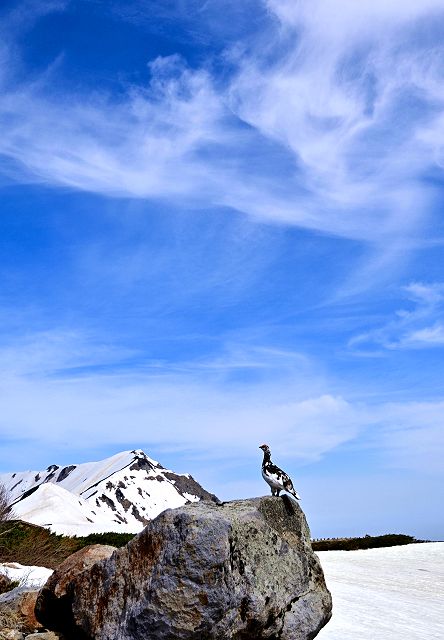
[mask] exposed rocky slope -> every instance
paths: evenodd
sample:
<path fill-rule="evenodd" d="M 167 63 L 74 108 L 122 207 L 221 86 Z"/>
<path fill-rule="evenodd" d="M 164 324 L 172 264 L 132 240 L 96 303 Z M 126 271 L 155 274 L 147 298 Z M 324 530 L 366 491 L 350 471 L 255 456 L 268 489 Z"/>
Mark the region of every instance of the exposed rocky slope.
<path fill-rule="evenodd" d="M 312 552 L 308 527 L 300 506 L 287 497 L 279 498 L 268 497 L 218 504 L 207 502 L 195 503 L 163 512 L 126 546 L 112 552 L 106 547 L 103 560 L 85 568 L 85 552 L 69 559 L 59 567 L 40 592 L 36 607 L 36 616 L 46 628 L 57 630 L 72 640 L 253 640 L 312 640 L 331 617 L 331 600 L 317 556 Z"/>
<path fill-rule="evenodd" d="M 4 484 L 11 496 L 15 515 L 23 520 L 51 528 L 54 532 L 69 535 L 81 535 L 109 531 L 137 533 L 153 518 L 165 509 L 178 507 L 190 502 L 206 499 L 215 500 L 215 496 L 207 492 L 188 474 L 179 474 L 167 469 L 140 450 L 122 452 L 102 461 L 62 467 L 53 464 L 43 471 L 31 471 L 0 475 L 0 483 Z"/>

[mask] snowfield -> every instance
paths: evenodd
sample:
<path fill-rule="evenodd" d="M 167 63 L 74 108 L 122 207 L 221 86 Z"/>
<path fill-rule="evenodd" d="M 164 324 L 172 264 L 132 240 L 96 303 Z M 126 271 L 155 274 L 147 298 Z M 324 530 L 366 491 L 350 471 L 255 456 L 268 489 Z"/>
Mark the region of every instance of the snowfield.
<path fill-rule="evenodd" d="M 0 574 L 5 575 L 14 581 L 18 581 L 21 586 L 31 587 L 35 589 L 41 588 L 46 582 L 49 577 L 54 571 L 43 567 L 22 565 L 18 563 L 13 562 L 11 563 L 0 563 Z"/>
<path fill-rule="evenodd" d="M 437 543 L 417 544 L 396 547 L 355 551 L 330 551 L 318 552 L 328 585 L 333 597 L 333 618 L 318 635 L 319 640 L 444 640 L 444 542 Z"/>

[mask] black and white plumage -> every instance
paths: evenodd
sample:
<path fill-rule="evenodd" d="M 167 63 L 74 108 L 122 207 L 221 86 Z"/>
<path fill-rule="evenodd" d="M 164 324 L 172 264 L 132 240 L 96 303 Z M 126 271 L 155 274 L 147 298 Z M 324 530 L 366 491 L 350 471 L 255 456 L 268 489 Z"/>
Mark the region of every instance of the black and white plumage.
<path fill-rule="evenodd" d="M 300 497 L 293 487 L 292 481 L 288 475 L 271 461 L 271 455 L 270 448 L 265 443 L 258 448 L 262 449 L 264 456 L 262 464 L 262 475 L 264 479 L 269 485 L 273 496 L 279 496 L 281 491 L 285 491 L 289 493 L 299 500 Z"/>

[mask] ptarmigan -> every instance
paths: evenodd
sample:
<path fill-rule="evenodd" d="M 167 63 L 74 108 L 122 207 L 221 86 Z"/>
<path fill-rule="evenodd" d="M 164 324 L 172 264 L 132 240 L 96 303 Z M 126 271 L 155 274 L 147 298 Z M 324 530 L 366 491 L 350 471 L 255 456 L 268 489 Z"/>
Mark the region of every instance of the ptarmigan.
<path fill-rule="evenodd" d="M 289 493 L 299 500 L 300 497 L 293 487 L 293 484 L 289 476 L 281 469 L 272 463 L 270 448 L 265 443 L 258 448 L 263 449 L 264 456 L 262 464 L 262 475 L 264 479 L 269 485 L 273 496 L 279 496 L 281 490 Z"/>

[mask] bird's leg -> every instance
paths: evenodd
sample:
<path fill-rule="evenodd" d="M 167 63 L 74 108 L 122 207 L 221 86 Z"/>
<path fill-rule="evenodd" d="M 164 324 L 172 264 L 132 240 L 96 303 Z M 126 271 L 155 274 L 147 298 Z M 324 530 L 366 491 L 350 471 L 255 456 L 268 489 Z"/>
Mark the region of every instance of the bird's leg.
<path fill-rule="evenodd" d="M 276 496 L 279 496 L 281 489 L 276 489 Z"/>
<path fill-rule="evenodd" d="M 275 491 L 276 491 L 272 486 L 271 489 L 272 496 L 275 496 Z"/>

